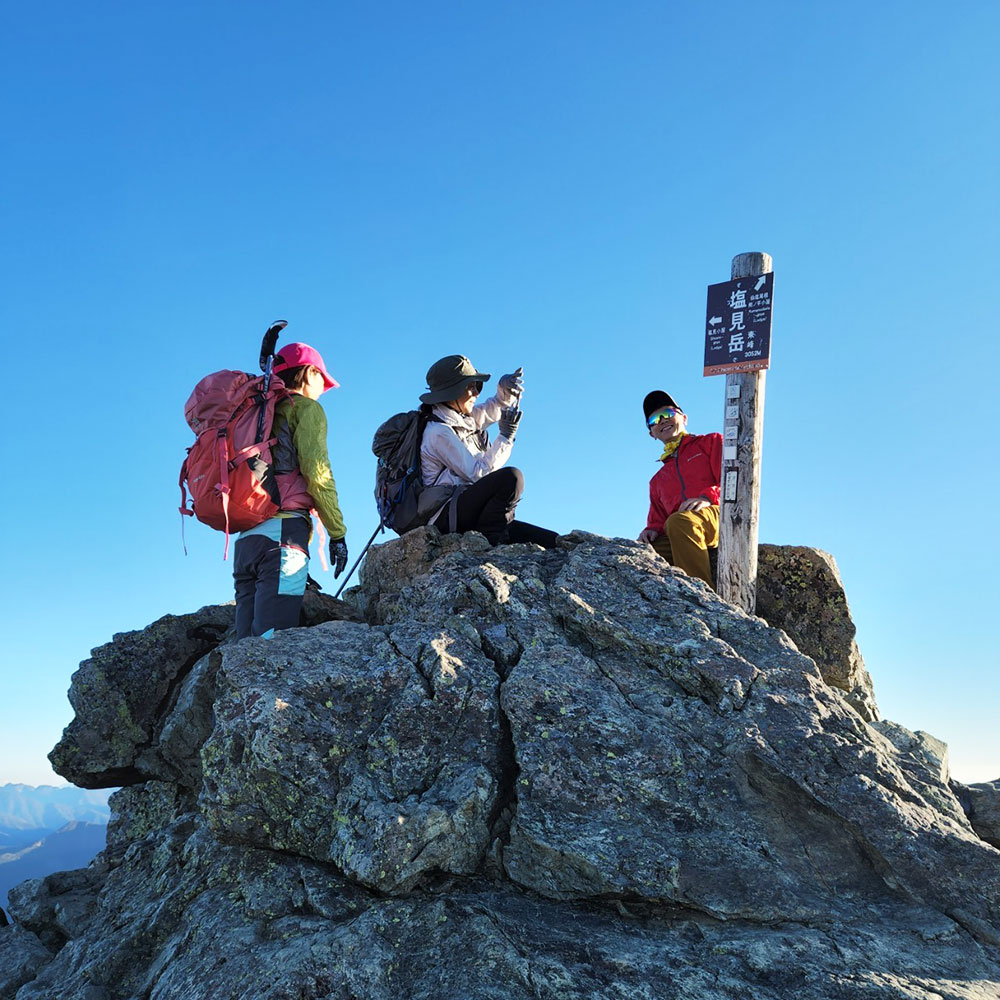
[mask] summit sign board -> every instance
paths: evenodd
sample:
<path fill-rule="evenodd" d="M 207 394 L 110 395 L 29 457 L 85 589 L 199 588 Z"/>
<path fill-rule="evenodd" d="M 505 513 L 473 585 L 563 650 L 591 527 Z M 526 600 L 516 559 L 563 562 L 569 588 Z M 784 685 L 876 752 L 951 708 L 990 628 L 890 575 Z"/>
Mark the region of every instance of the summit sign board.
<path fill-rule="evenodd" d="M 773 291 L 773 271 L 762 275 L 737 279 L 708 286 L 704 366 L 703 375 L 707 376 L 736 372 L 747 372 L 767 369 L 769 365 Z"/>

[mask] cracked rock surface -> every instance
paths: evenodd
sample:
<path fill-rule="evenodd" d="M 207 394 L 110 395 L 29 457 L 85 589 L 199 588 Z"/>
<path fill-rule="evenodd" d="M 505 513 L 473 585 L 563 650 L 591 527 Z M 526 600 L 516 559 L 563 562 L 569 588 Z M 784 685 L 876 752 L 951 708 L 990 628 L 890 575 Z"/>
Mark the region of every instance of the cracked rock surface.
<path fill-rule="evenodd" d="M 946 748 L 930 736 L 870 717 L 786 633 L 739 611 L 638 544 L 574 532 L 550 552 L 526 545 L 490 548 L 481 536 L 449 537 L 424 528 L 371 550 L 347 611 L 332 620 L 265 639 L 219 644 L 224 608 L 167 619 L 101 647 L 73 679 L 74 719 L 52 757 L 63 775 L 86 787 L 118 785 L 106 850 L 86 869 L 25 883 L 11 892 L 12 926 L 0 928 L 0 998 L 77 1000 L 505 998 L 696 998 L 700 1000 L 995 999 L 1000 995 L 1000 854 L 968 820 L 970 793 L 948 780 Z"/>

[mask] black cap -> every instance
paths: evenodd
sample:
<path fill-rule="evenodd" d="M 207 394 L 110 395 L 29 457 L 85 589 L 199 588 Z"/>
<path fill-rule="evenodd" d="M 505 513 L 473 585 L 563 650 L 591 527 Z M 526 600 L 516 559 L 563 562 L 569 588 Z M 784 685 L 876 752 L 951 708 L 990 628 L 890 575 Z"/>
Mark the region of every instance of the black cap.
<path fill-rule="evenodd" d="M 647 394 L 643 402 L 643 407 L 645 418 L 647 421 L 651 414 L 665 407 L 672 407 L 683 412 L 683 411 L 672 397 L 667 393 L 661 390 L 655 390 Z"/>

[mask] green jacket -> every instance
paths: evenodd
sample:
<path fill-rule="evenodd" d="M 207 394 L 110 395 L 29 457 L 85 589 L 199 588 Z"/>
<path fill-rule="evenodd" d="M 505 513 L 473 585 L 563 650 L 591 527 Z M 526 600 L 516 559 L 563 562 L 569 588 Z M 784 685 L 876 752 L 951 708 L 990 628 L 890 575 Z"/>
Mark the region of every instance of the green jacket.
<path fill-rule="evenodd" d="M 327 447 L 327 422 L 324 410 L 318 402 L 296 393 L 293 398 L 282 400 L 276 405 L 273 432 L 278 439 L 275 454 L 280 486 L 283 472 L 297 466 L 321 521 L 333 541 L 346 537 L 346 529 L 339 506 L 337 491 L 330 465 Z M 287 497 L 282 490 L 282 509 L 300 509 L 308 505 L 308 497 Z M 293 450 L 295 455 L 288 455 L 289 450 Z"/>

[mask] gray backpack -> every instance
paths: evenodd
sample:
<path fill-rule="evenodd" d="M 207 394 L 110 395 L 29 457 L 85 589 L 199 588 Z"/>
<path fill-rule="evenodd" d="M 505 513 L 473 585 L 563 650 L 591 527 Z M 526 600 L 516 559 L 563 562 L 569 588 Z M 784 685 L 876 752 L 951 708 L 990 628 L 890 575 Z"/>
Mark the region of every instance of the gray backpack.
<path fill-rule="evenodd" d="M 396 414 L 381 425 L 375 433 L 372 449 L 378 460 L 376 469 L 375 498 L 382 525 L 393 530 L 400 535 L 411 529 L 428 523 L 431 517 L 446 504 L 457 491 L 456 486 L 422 486 L 420 467 L 420 451 L 423 434 L 427 421 L 437 419 L 423 410 L 419 409 Z"/>

